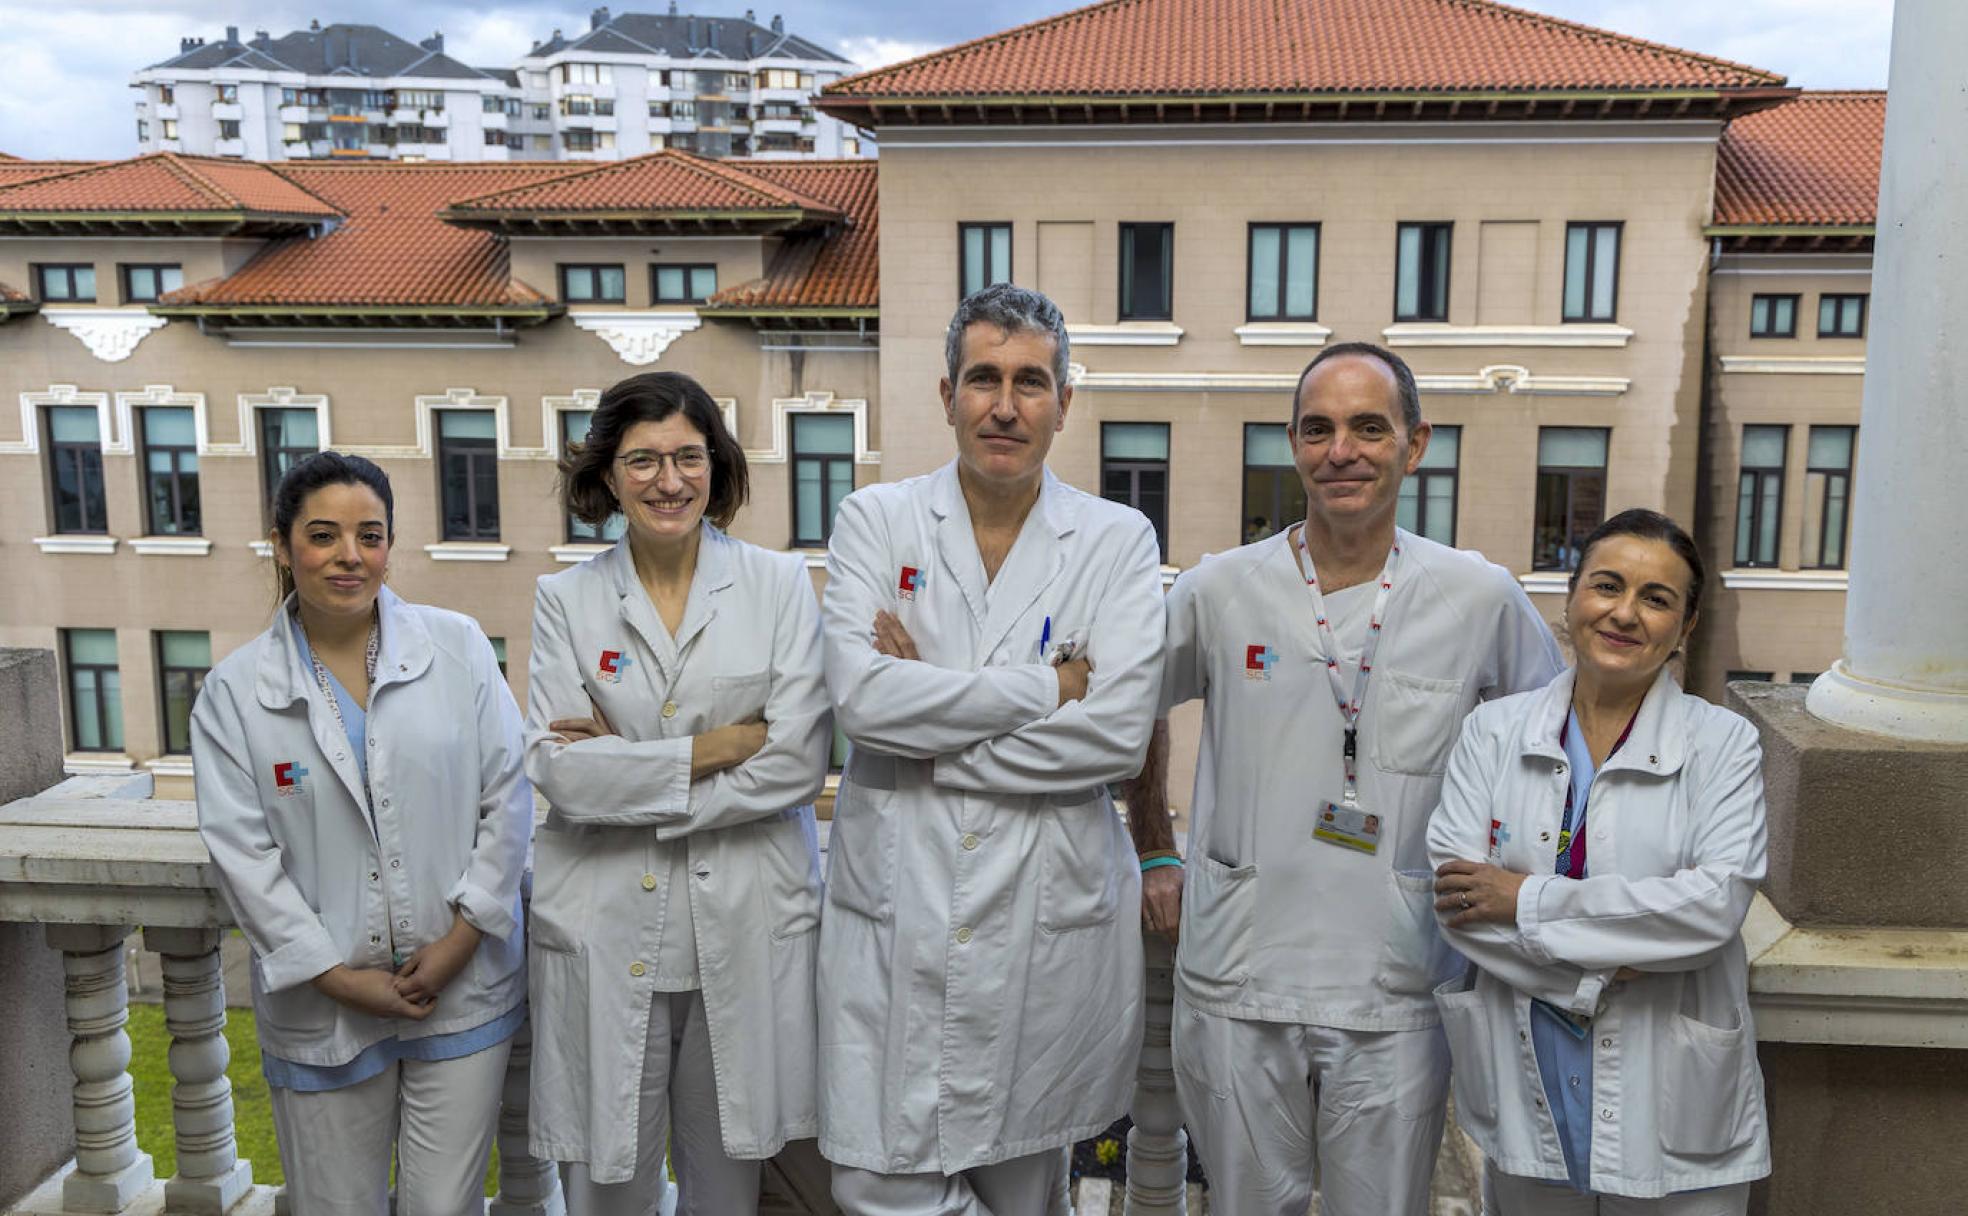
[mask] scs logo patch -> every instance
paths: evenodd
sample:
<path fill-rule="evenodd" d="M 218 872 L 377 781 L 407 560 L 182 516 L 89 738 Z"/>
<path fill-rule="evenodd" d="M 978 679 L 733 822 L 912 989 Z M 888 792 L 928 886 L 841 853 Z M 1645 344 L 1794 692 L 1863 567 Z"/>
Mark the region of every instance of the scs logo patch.
<path fill-rule="evenodd" d="M 620 683 L 624 670 L 633 665 L 633 659 L 616 650 L 602 650 L 597 667 L 597 679 L 602 683 Z"/>
<path fill-rule="evenodd" d="M 909 601 L 914 601 L 917 591 L 923 586 L 925 579 L 924 572 L 918 568 L 910 566 L 902 566 L 900 572 L 897 589 L 898 598 Z"/>
<path fill-rule="evenodd" d="M 1244 674 L 1247 680 L 1270 681 L 1272 677 L 1272 669 L 1279 656 L 1265 644 L 1253 644 L 1246 647 Z"/>
<path fill-rule="evenodd" d="M 305 793 L 304 779 L 309 775 L 309 771 L 298 762 L 280 762 L 272 765 L 277 797 L 291 797 Z"/>

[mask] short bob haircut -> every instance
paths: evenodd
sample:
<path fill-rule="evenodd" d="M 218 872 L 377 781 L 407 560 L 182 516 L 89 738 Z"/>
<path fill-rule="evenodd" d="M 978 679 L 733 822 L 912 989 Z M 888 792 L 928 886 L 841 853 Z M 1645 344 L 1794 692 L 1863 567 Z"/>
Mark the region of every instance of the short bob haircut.
<path fill-rule="evenodd" d="M 1621 512 L 1604 522 L 1588 535 L 1581 546 L 1577 563 L 1571 574 L 1567 594 L 1575 592 L 1592 550 L 1601 541 L 1620 536 L 1628 536 L 1665 543 L 1688 566 L 1690 577 L 1685 597 L 1683 621 L 1692 620 L 1698 611 L 1705 578 L 1704 565 L 1697 546 L 1688 533 L 1671 518 L 1659 512 L 1642 508 L 1633 508 Z"/>
<path fill-rule="evenodd" d="M 605 479 L 616 458 L 624 435 L 638 423 L 659 421 L 679 413 L 705 436 L 711 464 L 711 488 L 705 514 L 716 527 L 726 529 L 749 498 L 748 471 L 743 451 L 727 429 L 719 407 L 696 380 L 677 371 L 639 374 L 617 383 L 601 394 L 585 442 L 569 445 L 558 463 L 562 507 L 576 518 L 597 528 L 621 507 Z"/>

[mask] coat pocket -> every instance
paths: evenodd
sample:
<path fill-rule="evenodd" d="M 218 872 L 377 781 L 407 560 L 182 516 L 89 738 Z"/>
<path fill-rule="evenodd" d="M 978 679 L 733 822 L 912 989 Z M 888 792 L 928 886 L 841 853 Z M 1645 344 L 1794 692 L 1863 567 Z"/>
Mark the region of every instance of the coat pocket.
<path fill-rule="evenodd" d="M 712 681 L 713 726 L 731 725 L 762 717 L 770 689 L 770 672 L 761 671 L 755 673 L 715 676 Z"/>
<path fill-rule="evenodd" d="M 1480 986 L 1466 988 L 1459 977 L 1436 987 L 1435 1000 L 1451 1055 L 1452 1090 L 1458 1119 L 1491 1155 L 1495 1154 L 1499 1102 L 1489 1014 Z"/>
<path fill-rule="evenodd" d="M 1388 887 L 1388 927 L 1377 982 L 1387 992 L 1419 995 L 1430 992 L 1456 972 L 1461 958 L 1441 935 L 1434 911 L 1434 874 L 1429 871 L 1396 871 L 1390 872 Z"/>
<path fill-rule="evenodd" d="M 1753 1028 L 1743 1010 L 1732 1010 L 1733 1028 L 1717 1027 L 1680 1013 L 1671 1014 L 1658 1063 L 1662 1147 L 1671 1154 L 1693 1157 L 1709 1157 L 1728 1153 L 1749 1144 L 1758 1132 L 1761 1080 L 1755 1061 Z"/>
<path fill-rule="evenodd" d="M 1193 992 L 1202 999 L 1234 1000 L 1250 975 L 1257 893 L 1257 865 L 1231 867 L 1201 852 L 1193 855 L 1186 870 L 1177 966 Z"/>
<path fill-rule="evenodd" d="M 1465 681 L 1421 677 L 1385 667 L 1375 667 L 1370 698 L 1377 702 L 1374 709 L 1374 765 L 1383 772 L 1419 776 L 1439 776 L 1444 772 L 1447 758 L 1457 736 L 1460 719 L 1468 707 L 1463 694 Z"/>
<path fill-rule="evenodd" d="M 534 834 L 533 886 L 526 938 L 534 947 L 564 953 L 579 953 L 587 931 L 588 893 L 594 885 L 591 875 L 585 875 L 592 837 L 605 829 L 557 827 L 551 817 Z"/>
<path fill-rule="evenodd" d="M 816 838 L 809 811 L 797 812 L 755 823 L 755 839 L 761 879 L 760 887 L 770 934 L 778 940 L 813 931 L 819 924 L 821 888 Z"/>
<path fill-rule="evenodd" d="M 846 909 L 878 921 L 887 921 L 893 913 L 896 855 L 899 844 L 894 791 L 898 779 L 896 758 L 856 747 L 851 750 L 847 767 L 836 797 L 828 847 L 827 902 L 832 906 Z"/>
<path fill-rule="evenodd" d="M 1057 796 L 1042 814 L 1039 918 L 1040 930 L 1053 934 L 1111 924 L 1118 910 L 1123 850 L 1117 839 L 1121 828 L 1110 804 L 1097 788 Z M 1062 806 L 1058 801 L 1074 799 Z"/>
<path fill-rule="evenodd" d="M 318 1036 L 330 1030 L 335 1022 L 337 1006 L 333 999 L 317 991 L 310 982 L 304 982 L 276 991 L 267 991 L 259 972 L 259 964 L 256 957 L 253 963 L 259 998 L 255 1008 L 256 1017 L 265 1021 L 270 1029 L 290 1035 Z"/>

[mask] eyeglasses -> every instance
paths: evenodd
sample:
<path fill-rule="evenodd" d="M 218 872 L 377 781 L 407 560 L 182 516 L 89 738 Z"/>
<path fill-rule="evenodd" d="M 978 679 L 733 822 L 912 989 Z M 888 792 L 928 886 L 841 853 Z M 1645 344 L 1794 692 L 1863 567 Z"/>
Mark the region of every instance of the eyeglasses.
<path fill-rule="evenodd" d="M 671 452 L 662 452 L 646 449 L 634 450 L 616 457 L 630 479 L 640 482 L 651 480 L 657 476 L 666 460 L 673 464 L 680 477 L 696 477 L 706 472 L 710 466 L 710 455 L 703 446 L 690 445 Z"/>

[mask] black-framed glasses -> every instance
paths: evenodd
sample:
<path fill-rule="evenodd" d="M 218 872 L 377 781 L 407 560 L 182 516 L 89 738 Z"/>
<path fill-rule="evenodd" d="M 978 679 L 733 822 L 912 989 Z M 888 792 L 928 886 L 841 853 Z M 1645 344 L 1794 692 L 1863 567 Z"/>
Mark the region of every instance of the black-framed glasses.
<path fill-rule="evenodd" d="M 636 481 L 647 481 L 657 477 L 665 461 L 671 462 L 680 476 L 693 477 L 703 474 L 710 468 L 710 457 L 706 448 L 698 445 L 689 445 L 671 452 L 663 452 L 647 449 L 638 449 L 619 455 L 616 459 L 623 467 L 628 477 Z"/>

